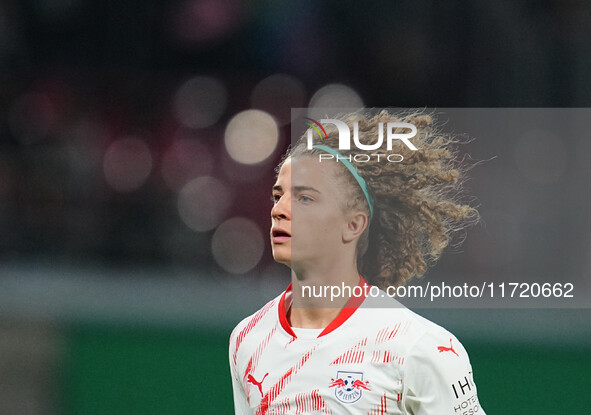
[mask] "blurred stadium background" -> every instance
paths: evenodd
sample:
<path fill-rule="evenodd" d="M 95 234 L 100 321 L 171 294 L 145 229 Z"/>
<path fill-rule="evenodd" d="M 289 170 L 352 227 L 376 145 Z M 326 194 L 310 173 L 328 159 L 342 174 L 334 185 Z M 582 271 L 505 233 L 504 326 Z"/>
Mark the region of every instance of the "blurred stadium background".
<path fill-rule="evenodd" d="M 340 1 L 136 0 L 4 0 L 0 2 L 0 406 L 1 415 L 180 414 L 233 413 L 226 353 L 231 327 L 283 289 L 290 276 L 272 262 L 266 236 L 274 167 L 288 144 L 291 107 L 585 107 L 591 105 L 591 4 L 580 0 L 530 2 Z M 558 133 L 478 138 L 464 150 L 480 160 L 495 159 L 472 170 L 468 189 L 477 196 L 485 224 L 472 230 L 460 251 L 446 255 L 428 278 L 458 281 L 574 281 L 578 293 L 588 293 L 591 264 L 590 136 Z M 470 351 L 482 405 L 489 414 L 585 413 L 590 403 L 591 336 L 588 301 L 586 306 L 537 309 L 427 309 L 422 313 L 453 331 Z M 575 113 L 582 132 L 589 113 Z"/>

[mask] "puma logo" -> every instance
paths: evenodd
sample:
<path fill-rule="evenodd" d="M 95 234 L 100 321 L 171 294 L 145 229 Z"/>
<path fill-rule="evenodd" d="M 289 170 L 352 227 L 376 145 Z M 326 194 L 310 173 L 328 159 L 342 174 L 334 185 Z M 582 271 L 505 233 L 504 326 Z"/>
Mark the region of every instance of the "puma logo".
<path fill-rule="evenodd" d="M 247 382 L 252 383 L 252 384 L 257 386 L 261 395 L 261 397 L 263 397 L 262 386 L 262 384 L 269 373 L 266 373 L 260 382 L 257 381 L 252 375 L 253 374 L 249 374 L 247 378 Z"/>
<path fill-rule="evenodd" d="M 440 346 L 437 347 L 438 351 L 441 353 L 447 351 L 449 351 L 459 357 L 459 356 L 454 349 L 452 345 L 452 340 L 450 337 L 450 347 Z"/>

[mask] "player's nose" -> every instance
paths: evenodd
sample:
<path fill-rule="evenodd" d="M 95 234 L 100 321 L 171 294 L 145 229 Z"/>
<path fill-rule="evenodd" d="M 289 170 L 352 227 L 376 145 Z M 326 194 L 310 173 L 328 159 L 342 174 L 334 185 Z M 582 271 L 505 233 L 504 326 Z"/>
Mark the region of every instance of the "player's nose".
<path fill-rule="evenodd" d="M 287 194 L 283 194 L 279 199 L 273 206 L 271 210 L 271 217 L 274 219 L 291 219 L 291 205 L 290 198 Z"/>

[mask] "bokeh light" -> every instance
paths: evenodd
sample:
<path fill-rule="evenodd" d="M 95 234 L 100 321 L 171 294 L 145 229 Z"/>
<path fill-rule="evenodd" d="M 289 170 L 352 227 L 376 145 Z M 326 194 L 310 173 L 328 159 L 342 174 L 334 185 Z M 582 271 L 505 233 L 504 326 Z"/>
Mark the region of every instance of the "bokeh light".
<path fill-rule="evenodd" d="M 352 88 L 342 84 L 330 84 L 321 88 L 316 92 L 314 94 L 310 100 L 309 107 L 314 108 L 349 108 L 354 109 L 363 107 L 363 101 L 359 94 Z"/>
<path fill-rule="evenodd" d="M 104 155 L 103 164 L 103 168 L 106 181 L 114 190 L 121 192 L 127 192 L 135 190 L 139 188 L 145 183 L 151 172 L 153 163 L 151 153 L 145 142 L 138 138 L 129 137 L 114 141 L 108 148 Z"/>
<path fill-rule="evenodd" d="M 196 129 L 209 127 L 217 122 L 223 114 L 226 109 L 227 103 L 227 93 L 226 88 L 222 82 L 213 77 L 201 76 L 196 76 L 187 81 L 180 87 L 176 93 L 174 101 L 174 108 L 175 114 L 180 123 L 186 127 Z"/>
<path fill-rule="evenodd" d="M 514 155 L 517 166 L 523 176 L 532 182 L 546 184 L 557 182 L 563 175 L 566 169 L 567 153 L 565 145 L 561 138 L 546 130 L 534 130 L 526 133 L 521 136 L 516 143 Z"/>
<path fill-rule="evenodd" d="M 277 147 L 279 136 L 279 132 L 277 124 L 271 115 L 263 111 L 257 110 L 248 110 L 235 115 L 228 124 L 225 131 L 225 146 L 228 153 L 235 161 L 244 164 L 255 164 L 260 163 L 267 159 Z"/>
<path fill-rule="evenodd" d="M 177 204 L 178 212 L 181 219 L 186 226 L 195 231 L 202 232 L 208 231 L 215 228 L 223 219 L 227 212 L 231 204 L 232 199 L 230 190 L 226 184 L 220 180 L 212 177 L 200 177 L 192 180 L 182 187 L 178 197 Z"/>
<path fill-rule="evenodd" d="M 177 191 L 190 180 L 199 176 L 206 176 L 211 174 L 214 162 L 213 157 L 207 146 L 195 139 L 185 138 L 176 141 L 167 149 L 162 158 L 162 175 L 165 182 L 171 190 Z"/>
<path fill-rule="evenodd" d="M 212 252 L 216 262 L 225 270 L 231 273 L 238 274 L 246 273 L 251 270 L 258 264 L 262 257 L 264 249 L 264 239 L 261 231 L 255 223 L 250 220 L 243 218 L 233 218 L 226 221 L 217 228 L 212 240 Z"/>
<path fill-rule="evenodd" d="M 289 123 L 291 119 L 291 109 L 305 106 L 306 93 L 303 84 L 297 79 L 291 76 L 282 74 L 276 74 L 263 79 L 254 89 L 251 95 L 251 107 L 263 110 L 273 115 L 280 125 L 285 125 Z"/>

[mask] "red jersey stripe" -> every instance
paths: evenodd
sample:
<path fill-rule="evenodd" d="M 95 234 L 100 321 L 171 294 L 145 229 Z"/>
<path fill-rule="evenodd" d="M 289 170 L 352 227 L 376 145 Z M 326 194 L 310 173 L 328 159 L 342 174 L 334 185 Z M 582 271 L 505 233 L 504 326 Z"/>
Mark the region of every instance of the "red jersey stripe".
<path fill-rule="evenodd" d="M 265 415 L 268 411 L 269 407 L 285 387 L 291 380 L 293 374 L 296 374 L 307 361 L 315 350 L 317 346 L 315 346 L 302 356 L 302 358 L 283 375 L 276 384 L 271 387 L 269 391 L 265 394 L 256 410 L 256 415 Z"/>
<path fill-rule="evenodd" d="M 258 346 L 254 354 L 250 358 L 243 376 L 243 384 L 246 396 L 249 401 L 250 389 L 251 384 L 247 380 L 248 374 L 252 374 L 256 369 L 261 355 L 264 350 L 275 333 L 277 329 L 277 324 L 268 334 Z"/>
<path fill-rule="evenodd" d="M 240 346 L 245 337 L 256 325 L 263 317 L 273 306 L 275 304 L 275 300 L 268 303 L 253 316 L 244 329 L 240 332 L 236 338 L 236 344 L 233 356 L 234 363 L 236 364 L 236 357 Z"/>

